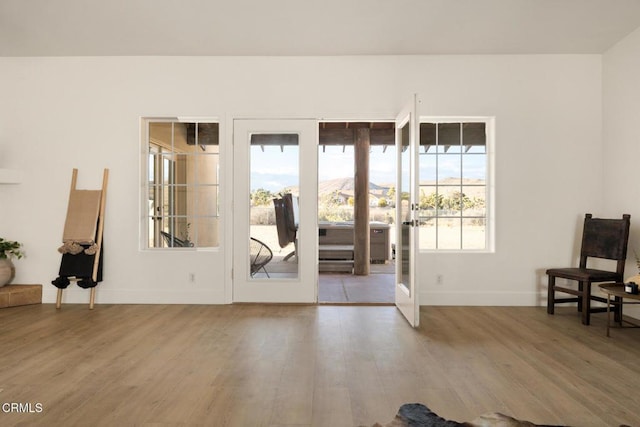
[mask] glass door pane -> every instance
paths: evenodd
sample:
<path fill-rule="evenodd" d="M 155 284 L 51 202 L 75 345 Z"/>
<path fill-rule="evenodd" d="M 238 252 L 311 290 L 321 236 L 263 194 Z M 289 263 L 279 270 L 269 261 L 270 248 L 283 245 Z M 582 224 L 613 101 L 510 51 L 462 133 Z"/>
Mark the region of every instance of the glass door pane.
<path fill-rule="evenodd" d="M 411 287 L 410 272 L 410 234 L 412 226 L 410 191 L 410 181 L 411 177 L 410 164 L 410 155 L 411 151 L 409 146 L 410 138 L 410 121 L 406 121 L 400 129 L 400 171 L 398 184 L 400 191 L 399 218 L 400 232 L 398 238 L 398 245 L 400 249 L 397 261 L 400 267 L 400 283 L 405 289 L 409 297 L 412 291 Z"/>
<path fill-rule="evenodd" d="M 250 245 L 249 272 L 251 279 L 267 279 L 298 278 L 297 233 L 300 221 L 299 214 L 299 135 L 286 133 L 273 134 L 255 133 L 250 135 L 250 189 L 249 210 Z"/>

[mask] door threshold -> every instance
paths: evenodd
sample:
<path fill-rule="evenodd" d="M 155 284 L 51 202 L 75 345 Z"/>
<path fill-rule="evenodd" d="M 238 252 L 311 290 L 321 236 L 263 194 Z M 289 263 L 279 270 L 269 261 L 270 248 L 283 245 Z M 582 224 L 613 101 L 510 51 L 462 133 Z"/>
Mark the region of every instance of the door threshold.
<path fill-rule="evenodd" d="M 391 302 L 334 302 L 328 301 L 330 302 L 318 302 L 317 305 L 328 306 L 395 306 L 395 303 Z"/>

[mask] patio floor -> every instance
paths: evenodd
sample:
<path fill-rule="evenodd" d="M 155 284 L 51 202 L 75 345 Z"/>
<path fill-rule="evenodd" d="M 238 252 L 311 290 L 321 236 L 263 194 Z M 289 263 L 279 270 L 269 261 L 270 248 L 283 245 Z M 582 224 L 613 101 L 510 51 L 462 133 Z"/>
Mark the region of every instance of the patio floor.
<path fill-rule="evenodd" d="M 393 304 L 395 299 L 394 288 L 395 275 L 388 273 L 372 273 L 367 276 L 356 276 L 351 274 L 341 273 L 319 273 L 318 299 L 319 303 L 348 304 Z"/>
<path fill-rule="evenodd" d="M 320 272 L 318 278 L 318 302 L 322 304 L 394 304 L 395 298 L 394 284 L 395 280 L 395 264 L 393 260 L 386 263 L 370 263 L 370 274 L 366 276 L 358 276 L 348 273 Z M 294 257 L 286 261 L 282 258 L 287 254 L 275 253 L 272 261 L 266 267 L 271 279 L 297 277 L 297 264 Z M 267 278 L 263 272 L 259 272 L 253 277 L 260 278 Z"/>

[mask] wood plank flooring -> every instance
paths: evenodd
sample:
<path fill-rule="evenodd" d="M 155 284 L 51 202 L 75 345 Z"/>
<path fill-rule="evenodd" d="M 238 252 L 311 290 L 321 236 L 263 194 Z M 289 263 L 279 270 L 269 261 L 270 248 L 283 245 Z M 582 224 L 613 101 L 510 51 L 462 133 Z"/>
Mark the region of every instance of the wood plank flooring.
<path fill-rule="evenodd" d="M 99 305 L 91 312 L 86 305 L 64 305 L 60 311 L 48 304 L 0 309 L 0 426 L 190 426 L 357 426 L 391 422 L 400 404 L 422 402 L 443 417 L 467 422 L 484 413 L 497 411 L 538 423 L 596 426 L 640 425 L 640 329 L 613 329 L 611 339 L 605 336 L 605 315 L 594 315 L 591 326 L 582 326 L 575 309 L 558 309 L 555 316 L 549 316 L 542 307 L 424 307 L 421 328 L 413 331 L 393 306 L 326 306 L 246 305 L 213 306 L 177 305 Z M 11 403 L 21 404 L 26 413 L 10 412 Z"/>

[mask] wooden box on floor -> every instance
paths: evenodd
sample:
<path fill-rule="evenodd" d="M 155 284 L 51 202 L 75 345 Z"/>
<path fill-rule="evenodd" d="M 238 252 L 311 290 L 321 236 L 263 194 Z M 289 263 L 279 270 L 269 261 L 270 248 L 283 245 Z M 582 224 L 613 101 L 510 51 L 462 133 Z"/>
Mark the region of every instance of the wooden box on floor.
<path fill-rule="evenodd" d="M 7 285 L 0 288 L 0 308 L 4 308 L 24 305 L 37 304 L 41 304 L 42 300 L 42 285 Z"/>

